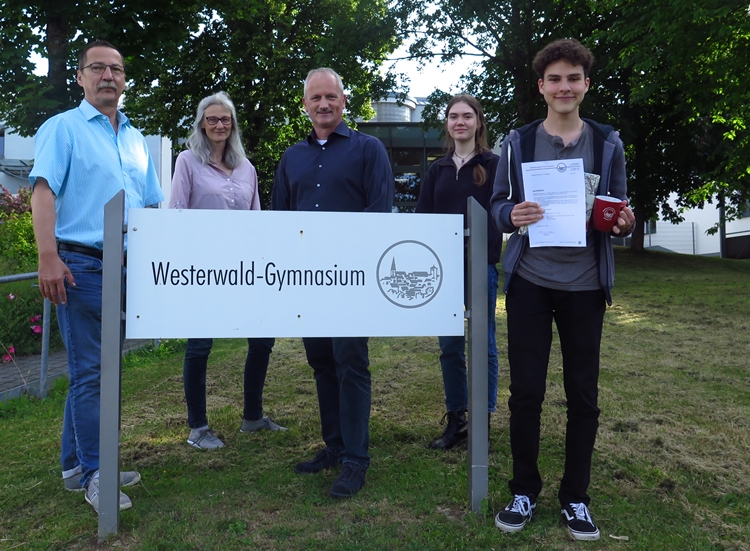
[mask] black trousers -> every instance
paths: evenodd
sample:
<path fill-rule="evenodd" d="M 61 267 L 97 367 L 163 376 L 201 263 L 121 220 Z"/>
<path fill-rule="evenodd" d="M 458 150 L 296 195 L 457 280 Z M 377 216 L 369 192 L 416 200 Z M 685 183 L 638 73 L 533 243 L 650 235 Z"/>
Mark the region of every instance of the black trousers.
<path fill-rule="evenodd" d="M 369 370 L 368 337 L 349 337 L 347 338 L 303 338 L 308 363 L 314 370 L 319 405 L 322 437 L 327 447 L 332 451 L 340 453 L 340 463 L 353 462 L 367 469 L 370 463 L 369 449 L 369 423 L 371 404 L 371 375 Z"/>
<path fill-rule="evenodd" d="M 513 461 L 513 477 L 509 484 L 512 493 L 539 496 L 543 485 L 538 466 L 541 412 L 546 390 L 546 382 L 552 336 L 552 321 L 556 325 L 560 339 L 563 362 L 564 384 L 567 402 L 566 453 L 564 472 L 558 495 L 561 504 L 582 502 L 588 505 L 590 501 L 587 491 L 590 481 L 591 464 L 600 411 L 597 405 L 600 347 L 604 314 L 606 307 L 604 291 L 561 291 L 541 287 L 515 275 L 507 292 L 506 303 L 508 330 L 508 355 L 510 367 L 510 436 Z"/>

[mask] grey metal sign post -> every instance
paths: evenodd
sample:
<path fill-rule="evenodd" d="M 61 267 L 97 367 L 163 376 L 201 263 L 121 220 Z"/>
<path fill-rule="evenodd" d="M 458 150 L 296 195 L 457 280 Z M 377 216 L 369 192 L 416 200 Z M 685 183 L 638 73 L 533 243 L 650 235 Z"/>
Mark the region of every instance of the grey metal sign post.
<path fill-rule="evenodd" d="M 487 266 L 487 213 L 475 199 L 470 197 L 467 201 L 467 212 L 468 264 L 467 283 L 468 351 L 469 422 L 468 457 L 469 498 L 471 510 L 476 513 L 480 513 L 482 501 L 488 496 L 488 413 L 487 409 L 488 387 L 488 311 Z"/>
<path fill-rule="evenodd" d="M 102 296 L 101 370 L 100 383 L 100 448 L 98 538 L 100 543 L 117 533 L 119 524 L 119 459 L 121 408 L 121 381 L 123 326 L 123 308 L 124 220 L 125 190 L 118 192 L 104 207 L 104 230 Z"/>

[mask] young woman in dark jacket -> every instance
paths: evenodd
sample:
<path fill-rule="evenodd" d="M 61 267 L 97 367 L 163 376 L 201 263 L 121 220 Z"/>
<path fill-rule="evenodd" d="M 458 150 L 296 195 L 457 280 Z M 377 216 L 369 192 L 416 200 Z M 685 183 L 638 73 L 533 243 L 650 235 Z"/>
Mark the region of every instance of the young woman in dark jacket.
<path fill-rule="evenodd" d="M 467 197 L 473 197 L 489 212 L 492 193 L 499 157 L 489 149 L 486 135 L 487 129 L 483 111 L 479 102 L 471 95 L 457 95 L 450 100 L 445 111 L 448 151 L 446 156 L 434 162 L 430 167 L 421 188 L 416 211 L 422 213 L 462 214 L 466 224 Z M 465 351 L 465 336 L 439 336 L 441 352 L 440 359 L 445 393 L 446 413 L 440 423 L 447 425 L 442 435 L 431 442 L 430 448 L 447 450 L 466 443 L 468 436 L 468 425 L 466 417 L 468 406 L 468 390 Z M 502 233 L 497 229 L 488 214 L 488 290 L 489 312 L 488 345 L 488 409 L 489 413 L 495 412 L 497 395 L 498 364 L 495 331 L 495 312 L 498 283 L 498 273 L 496 265 L 499 260 L 502 246 Z"/>

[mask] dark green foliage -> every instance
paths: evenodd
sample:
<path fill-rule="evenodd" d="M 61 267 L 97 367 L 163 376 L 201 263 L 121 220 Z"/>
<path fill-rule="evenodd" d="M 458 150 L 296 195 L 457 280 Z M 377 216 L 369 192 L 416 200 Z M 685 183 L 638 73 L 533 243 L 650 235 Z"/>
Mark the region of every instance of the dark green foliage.
<path fill-rule="evenodd" d="M 431 105 L 425 110 L 426 118 L 439 125 L 448 95 L 462 90 L 479 97 L 496 138 L 547 113 L 531 65 L 536 52 L 556 38 L 577 38 L 590 48 L 597 59 L 591 73 L 591 88 L 581 108 L 581 114 L 619 129 L 627 149 L 630 199 L 638 221 L 632 247 L 642 249 L 643 223 L 659 215 L 672 221 L 681 221 L 680 207 L 701 206 L 721 193 L 726 201 L 726 217 L 729 221 L 745 212 L 750 190 L 750 92 L 745 81 L 750 59 L 750 18 L 745 0 L 679 0 L 647 3 L 637 0 L 511 0 L 489 3 L 478 0 L 401 0 L 402 16 L 408 19 L 416 40 L 410 50 L 415 57 L 437 57 L 447 62 L 463 54 L 477 62 L 460 83 L 446 83 L 430 97 Z M 676 194 L 678 210 L 669 205 L 670 194 Z"/>
<path fill-rule="evenodd" d="M 157 65 L 167 63 L 170 55 L 188 41 L 191 32 L 197 30 L 199 22 L 198 7 L 193 1 L 164 0 L 157 2 L 146 0 L 112 1 L 90 0 L 76 3 L 41 0 L 34 2 L 19 0 L 0 0 L 0 119 L 25 136 L 33 135 L 41 124 L 51 116 L 77 105 L 83 97 L 82 89 L 75 82 L 78 52 L 91 40 L 103 39 L 113 44 L 125 55 L 129 78 L 139 80 L 149 76 L 140 60 Z M 34 75 L 34 64 L 28 59 L 32 53 L 48 59 L 49 65 L 48 75 Z"/>
<path fill-rule="evenodd" d="M 0 5 L 0 118 L 25 135 L 33 135 L 44 120 L 79 103 L 83 95 L 75 81 L 76 55 L 90 39 L 107 39 L 124 54 L 128 83 L 124 109 L 139 128 L 175 139 L 187 137 L 199 100 L 215 91 L 226 90 L 235 103 L 247 153 L 258 170 L 262 194 L 267 198 L 281 153 L 309 131 L 309 123 L 301 108 L 302 84 L 309 69 L 328 65 L 340 73 L 349 92 L 347 107 L 351 118 L 371 113 L 370 100 L 382 96 L 395 86 L 391 77 L 379 75 L 378 66 L 399 43 L 395 36 L 397 22 L 384 0 L 361 2 L 350 0 L 232 0 L 216 3 L 136 0 L 132 1 L 65 3 L 41 1 L 29 4 L 15 0 L 1 0 Z M 50 60 L 48 76 L 36 76 L 28 59 L 32 51 Z"/>

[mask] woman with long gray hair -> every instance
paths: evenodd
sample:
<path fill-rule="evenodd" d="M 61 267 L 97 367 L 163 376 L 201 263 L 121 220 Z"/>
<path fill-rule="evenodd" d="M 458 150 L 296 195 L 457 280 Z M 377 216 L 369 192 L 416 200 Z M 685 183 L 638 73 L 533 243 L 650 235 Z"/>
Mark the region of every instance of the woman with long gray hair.
<path fill-rule="evenodd" d="M 173 177 L 169 208 L 185 209 L 260 210 L 257 173 L 245 155 L 234 104 L 226 93 L 218 92 L 200 101 L 192 131 L 187 142 L 187 149 L 178 156 Z M 191 430 L 187 442 L 198 449 L 214 449 L 223 447 L 224 443 L 209 426 L 206 411 L 206 381 L 207 361 L 214 341 L 209 338 L 192 338 L 187 341 L 183 370 L 184 387 L 188 413 L 188 424 Z M 240 432 L 256 432 L 261 430 L 282 431 L 288 430 L 263 416 L 262 397 L 269 360 L 274 342 L 272 338 L 249 338 L 244 375 L 244 410 Z"/>

